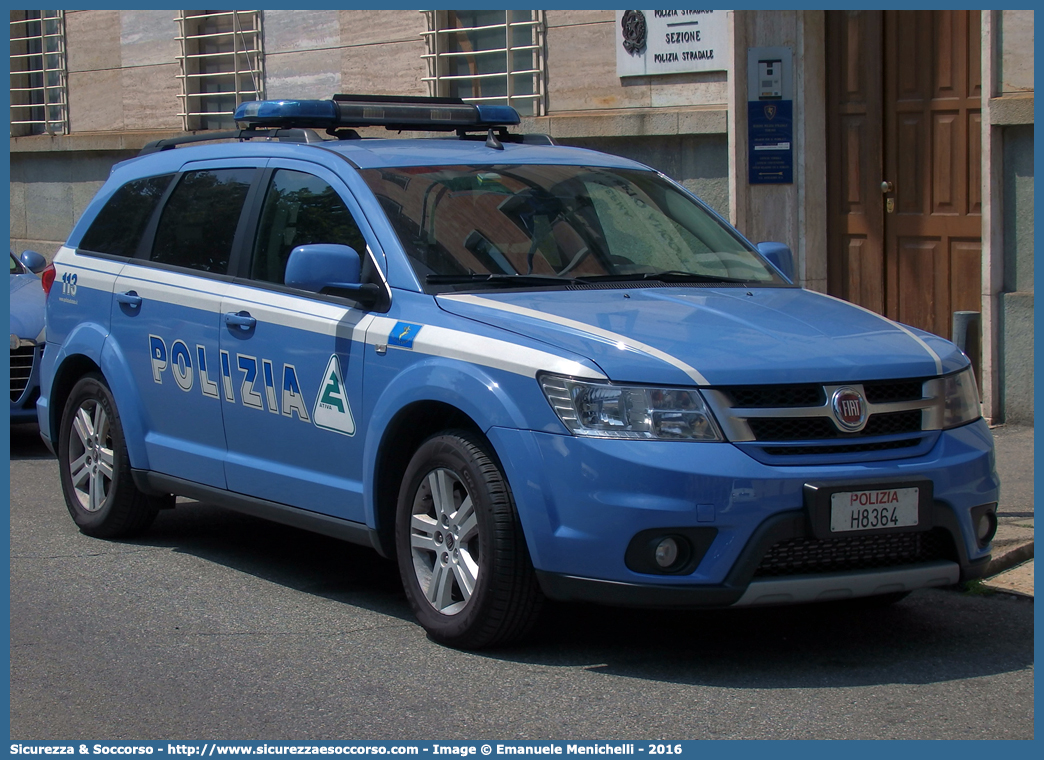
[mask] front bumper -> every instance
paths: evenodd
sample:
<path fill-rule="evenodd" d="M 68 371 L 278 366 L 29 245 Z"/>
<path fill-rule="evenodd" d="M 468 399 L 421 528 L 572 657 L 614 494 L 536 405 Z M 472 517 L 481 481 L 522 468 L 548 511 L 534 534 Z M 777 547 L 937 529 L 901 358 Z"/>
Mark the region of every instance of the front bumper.
<path fill-rule="evenodd" d="M 760 463 L 730 444 L 610 441 L 504 429 L 491 429 L 490 437 L 507 471 L 531 555 L 544 591 L 552 598 L 586 600 L 632 606 L 687 607 L 777 603 L 873 594 L 951 583 L 980 576 L 989 560 L 989 546 L 979 546 L 972 527 L 971 508 L 997 501 L 999 488 L 988 426 L 981 421 L 941 434 L 932 449 L 921 457 L 881 462 L 808 466 L 772 466 Z M 931 532 L 953 540 L 948 552 L 906 564 L 767 578 L 757 569 L 769 548 L 782 541 L 814 538 L 802 493 L 807 482 L 853 485 L 886 479 L 899 482 L 931 480 L 934 492 Z M 703 530 L 713 535 L 695 568 L 677 575 L 635 571 L 624 559 L 635 534 L 659 529 L 665 532 Z"/>
<path fill-rule="evenodd" d="M 761 525 L 722 584 L 699 584 L 626 583 L 537 571 L 538 578 L 545 595 L 560 601 L 588 601 L 617 606 L 655 608 L 686 608 L 771 605 L 831 601 L 950 585 L 982 576 L 990 559 L 989 554 L 972 559 L 958 551 L 955 560 L 935 560 L 913 564 L 858 570 L 773 577 L 755 577 L 758 566 L 769 548 L 781 541 L 811 537 L 804 513 L 790 513 L 771 518 Z M 958 530 L 954 516 L 947 506 L 936 503 L 932 523 L 949 531 Z"/>

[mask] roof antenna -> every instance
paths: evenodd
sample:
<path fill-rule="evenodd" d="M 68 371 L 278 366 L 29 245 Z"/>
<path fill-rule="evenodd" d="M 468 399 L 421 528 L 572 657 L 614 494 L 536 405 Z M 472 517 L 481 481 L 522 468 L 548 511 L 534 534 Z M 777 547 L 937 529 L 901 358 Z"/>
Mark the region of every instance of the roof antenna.
<path fill-rule="evenodd" d="M 498 150 L 504 150 L 504 146 L 494 133 L 493 127 L 489 127 L 487 138 L 485 145 L 490 148 Z"/>

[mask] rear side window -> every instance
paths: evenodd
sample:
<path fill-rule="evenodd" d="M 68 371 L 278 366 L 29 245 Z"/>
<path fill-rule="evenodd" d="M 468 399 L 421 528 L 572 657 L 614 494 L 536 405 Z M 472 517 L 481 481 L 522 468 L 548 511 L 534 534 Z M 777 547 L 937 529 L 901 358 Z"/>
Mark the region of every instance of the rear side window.
<path fill-rule="evenodd" d="M 255 170 L 251 168 L 208 170 L 185 173 L 170 197 L 161 215 L 151 257 L 151 261 L 218 274 L 227 273 L 237 225 Z"/>
<path fill-rule="evenodd" d="M 169 174 L 131 181 L 119 188 L 104 206 L 81 240 L 79 248 L 83 250 L 127 257 L 134 257 L 146 226 L 174 175 Z"/>

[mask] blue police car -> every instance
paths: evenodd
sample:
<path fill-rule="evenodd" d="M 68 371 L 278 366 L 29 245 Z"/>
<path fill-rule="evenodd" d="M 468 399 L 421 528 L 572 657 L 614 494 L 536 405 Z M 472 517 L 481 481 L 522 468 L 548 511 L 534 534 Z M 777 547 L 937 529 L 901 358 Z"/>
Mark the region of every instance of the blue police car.
<path fill-rule="evenodd" d="M 178 494 L 363 544 L 396 559 L 411 607 L 432 638 L 452 646 L 481 647 L 515 640 L 528 632 L 545 598 L 655 607 L 740 606 L 860 598 L 889 603 L 918 588 L 949 585 L 981 575 L 989 558 L 999 488 L 991 443 L 968 358 L 948 341 L 793 284 L 790 251 L 780 244 L 753 245 L 678 183 L 636 162 L 510 131 L 520 121 L 513 109 L 444 99 L 337 96 L 329 101 L 262 101 L 239 107 L 237 131 L 161 140 L 116 167 L 46 272 L 48 333 L 38 414 L 43 436 L 57 453 L 67 507 L 82 532 L 103 538 L 141 532 Z M 368 126 L 446 132 L 433 139 L 360 139 L 356 129 Z"/>
<path fill-rule="evenodd" d="M 45 342 L 44 294 L 38 274 L 48 265 L 46 259 L 37 252 L 26 250 L 17 259 L 12 251 L 9 252 L 10 282 L 10 385 L 11 392 L 10 423 L 36 422 L 36 403 L 39 393 L 39 369 Z"/>

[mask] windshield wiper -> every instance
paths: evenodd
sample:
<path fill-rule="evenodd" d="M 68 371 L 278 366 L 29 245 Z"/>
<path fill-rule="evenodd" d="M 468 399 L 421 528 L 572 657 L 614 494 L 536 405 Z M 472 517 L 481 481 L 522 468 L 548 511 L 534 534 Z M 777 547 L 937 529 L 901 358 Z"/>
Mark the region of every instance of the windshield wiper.
<path fill-rule="evenodd" d="M 487 273 L 483 274 L 428 274 L 425 279 L 427 284 L 434 285 L 474 284 L 510 287 L 533 285 L 566 285 L 582 283 L 579 279 L 550 275 L 530 274 L 504 274 Z"/>
<path fill-rule="evenodd" d="M 583 285 L 604 283 L 625 282 L 657 281 L 667 283 L 707 283 L 740 284 L 751 282 L 749 280 L 715 275 L 694 273 L 674 270 L 649 273 L 592 275 L 571 278 L 551 275 L 486 273 L 472 274 L 428 274 L 424 280 L 430 285 L 449 285 L 466 284 L 485 285 L 497 287 L 521 287 L 537 285 Z"/>
<path fill-rule="evenodd" d="M 708 283 L 741 284 L 751 282 L 750 280 L 716 275 L 694 273 L 675 270 L 668 270 L 660 272 L 624 274 L 596 275 L 577 277 L 578 281 L 585 283 L 618 282 L 647 281 L 651 280 L 669 283 Z"/>

